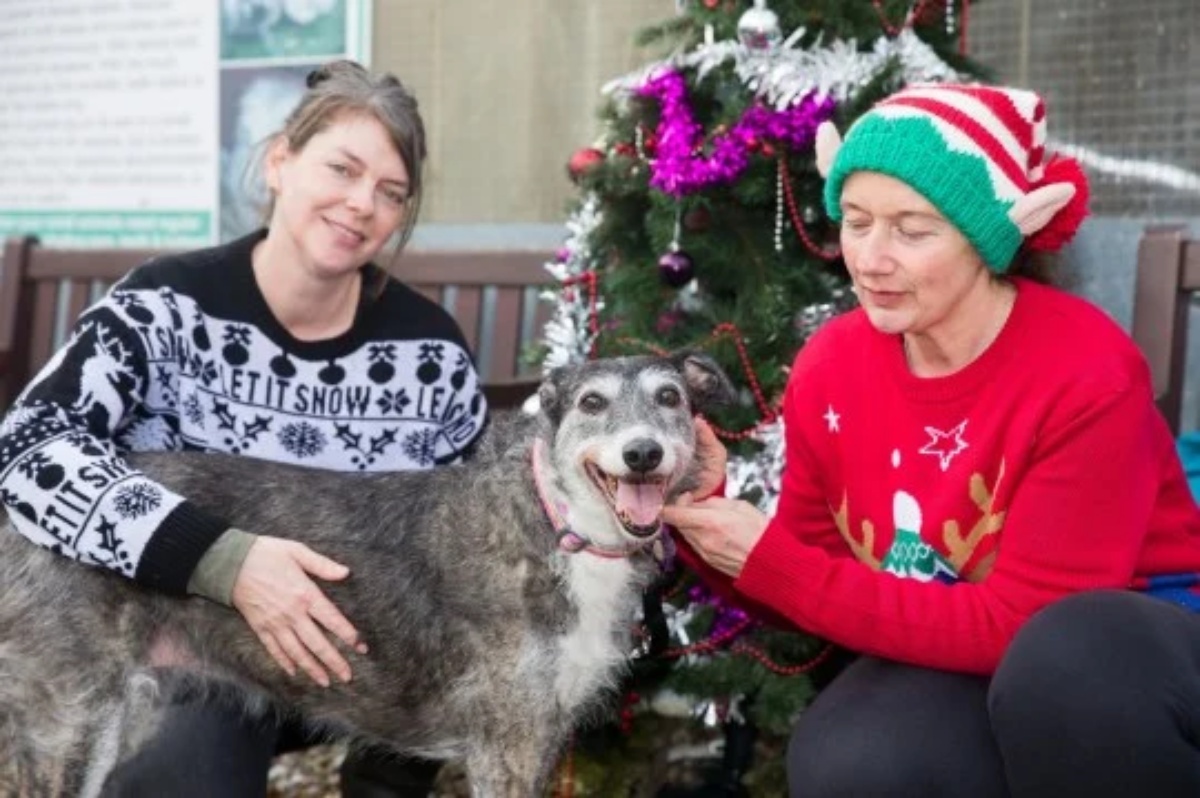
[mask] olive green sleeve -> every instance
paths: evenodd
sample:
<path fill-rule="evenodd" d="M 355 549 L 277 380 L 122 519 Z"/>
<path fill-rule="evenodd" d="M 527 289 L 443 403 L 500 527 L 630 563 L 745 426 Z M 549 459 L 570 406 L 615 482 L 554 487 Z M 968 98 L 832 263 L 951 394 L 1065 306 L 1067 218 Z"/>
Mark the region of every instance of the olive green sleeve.
<path fill-rule="evenodd" d="M 230 606 L 233 587 L 245 559 L 251 546 L 257 539 L 256 535 L 231 527 L 218 538 L 201 558 L 189 579 L 187 590 L 189 594 L 198 595 L 226 606 Z"/>

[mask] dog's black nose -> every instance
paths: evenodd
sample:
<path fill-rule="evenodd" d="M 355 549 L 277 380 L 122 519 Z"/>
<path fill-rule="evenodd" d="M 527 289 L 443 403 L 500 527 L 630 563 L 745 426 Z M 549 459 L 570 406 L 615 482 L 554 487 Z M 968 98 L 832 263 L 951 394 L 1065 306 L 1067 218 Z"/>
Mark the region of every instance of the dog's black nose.
<path fill-rule="evenodd" d="M 627 466 L 634 471 L 642 473 L 650 471 L 657 467 L 661 462 L 663 457 L 663 450 L 660 444 L 650 439 L 639 439 L 629 443 L 623 450 L 623 459 Z"/>

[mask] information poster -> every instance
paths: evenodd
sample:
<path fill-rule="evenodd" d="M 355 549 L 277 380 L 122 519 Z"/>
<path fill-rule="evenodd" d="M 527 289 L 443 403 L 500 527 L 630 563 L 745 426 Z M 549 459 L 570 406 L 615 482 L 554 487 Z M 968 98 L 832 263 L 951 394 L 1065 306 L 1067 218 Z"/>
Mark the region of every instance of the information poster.
<path fill-rule="evenodd" d="M 357 0 L 4 0 L 0 23 L 0 71 L 7 79 L 0 97 L 0 236 L 35 234 L 50 245 L 88 247 L 200 247 L 241 234 L 259 223 L 262 197 L 256 159 L 262 140 L 276 130 L 302 91 L 306 72 L 329 58 L 349 57 L 369 64 L 369 1 Z"/>

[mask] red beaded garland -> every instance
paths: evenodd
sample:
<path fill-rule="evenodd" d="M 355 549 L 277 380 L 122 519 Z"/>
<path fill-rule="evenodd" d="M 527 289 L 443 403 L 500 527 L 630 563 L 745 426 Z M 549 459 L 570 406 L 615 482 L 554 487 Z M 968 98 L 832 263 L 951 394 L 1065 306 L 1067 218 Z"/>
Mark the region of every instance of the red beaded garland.
<path fill-rule="evenodd" d="M 792 225 L 807 250 L 816 257 L 829 261 L 837 259 L 841 254 L 840 246 L 836 246 L 827 248 L 816 244 L 809 236 L 803 225 L 803 221 L 798 211 L 787 167 L 785 157 L 778 160 L 785 201 Z"/>
<path fill-rule="evenodd" d="M 903 23 L 899 27 L 892 25 L 885 15 L 881 0 L 871 0 L 886 34 L 890 36 L 897 36 L 903 30 L 912 26 L 914 19 L 921 17 L 931 0 L 919 0 L 908 12 Z"/>

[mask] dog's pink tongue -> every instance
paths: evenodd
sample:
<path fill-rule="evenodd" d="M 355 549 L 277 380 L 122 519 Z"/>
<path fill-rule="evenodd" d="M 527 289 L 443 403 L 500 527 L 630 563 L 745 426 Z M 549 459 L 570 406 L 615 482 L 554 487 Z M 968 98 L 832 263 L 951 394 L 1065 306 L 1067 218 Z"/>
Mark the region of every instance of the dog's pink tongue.
<path fill-rule="evenodd" d="M 659 519 L 664 502 L 663 489 L 662 484 L 638 483 L 631 483 L 620 481 L 616 494 L 616 508 L 638 526 L 649 526 Z"/>

